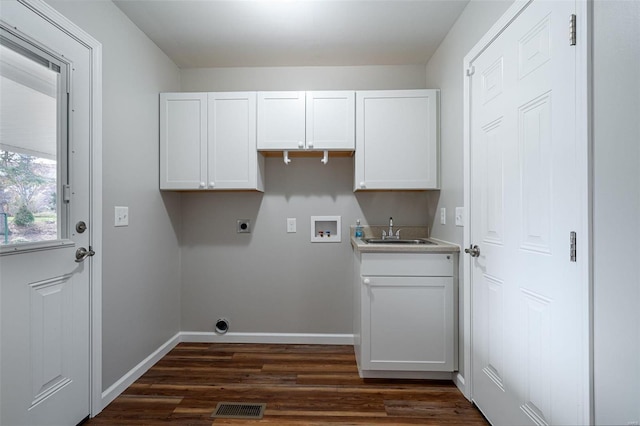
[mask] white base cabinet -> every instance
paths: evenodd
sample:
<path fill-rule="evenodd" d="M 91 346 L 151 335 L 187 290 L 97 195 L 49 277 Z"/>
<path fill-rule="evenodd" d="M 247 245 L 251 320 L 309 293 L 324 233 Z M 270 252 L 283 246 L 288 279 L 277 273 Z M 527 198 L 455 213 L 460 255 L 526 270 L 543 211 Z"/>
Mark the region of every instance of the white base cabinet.
<path fill-rule="evenodd" d="M 223 93 L 160 93 L 160 188 L 166 190 L 264 190 L 264 157 L 257 151 L 256 140 L 256 92 L 225 92 Z"/>
<path fill-rule="evenodd" d="M 439 90 L 406 90 L 360 91 L 356 92 L 356 142 L 354 190 L 426 190 L 439 188 Z"/>
<path fill-rule="evenodd" d="M 455 320 L 455 285 L 454 268 L 456 259 L 455 254 L 403 253 L 356 253 L 356 301 L 355 350 L 361 376 L 368 377 L 367 371 L 406 372 L 451 372 L 457 370 L 457 364 Z"/>

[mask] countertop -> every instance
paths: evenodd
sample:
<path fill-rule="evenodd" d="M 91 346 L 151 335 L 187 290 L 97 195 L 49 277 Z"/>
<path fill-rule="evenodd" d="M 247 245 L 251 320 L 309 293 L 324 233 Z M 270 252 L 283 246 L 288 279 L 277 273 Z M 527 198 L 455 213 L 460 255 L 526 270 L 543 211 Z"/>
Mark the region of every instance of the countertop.
<path fill-rule="evenodd" d="M 394 230 L 400 229 L 401 238 L 406 239 L 411 239 L 424 238 L 436 244 L 409 244 L 405 245 L 387 244 L 377 244 L 365 243 L 359 238 L 354 238 L 354 227 L 351 225 L 350 230 L 352 247 L 362 253 L 380 252 L 395 253 L 456 253 L 460 252 L 460 246 L 448 242 L 428 237 L 428 227 L 420 227 L 412 226 L 404 227 L 402 226 L 394 227 Z M 382 230 L 389 228 L 382 226 L 363 226 L 364 238 L 380 238 Z"/>

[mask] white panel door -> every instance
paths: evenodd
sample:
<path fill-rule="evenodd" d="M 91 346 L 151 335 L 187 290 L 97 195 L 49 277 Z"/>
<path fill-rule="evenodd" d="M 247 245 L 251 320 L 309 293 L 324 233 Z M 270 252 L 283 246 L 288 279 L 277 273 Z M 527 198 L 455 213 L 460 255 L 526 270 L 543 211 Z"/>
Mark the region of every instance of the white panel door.
<path fill-rule="evenodd" d="M 320 92 L 306 92 L 306 145 L 308 149 L 323 150 L 348 150 L 353 151 L 355 147 L 355 91 L 322 91 Z"/>
<path fill-rule="evenodd" d="M 101 225 L 92 222 L 90 209 L 92 172 L 91 166 L 92 104 L 91 94 L 92 72 L 88 48 L 19 2 L 2 2 L 2 28 L 26 46 L 38 45 L 29 49 L 41 58 L 53 58 L 43 69 L 61 70 L 56 82 L 61 85 L 68 80 L 70 89 L 68 105 L 66 89 L 58 93 L 59 104 L 53 139 L 56 166 L 55 197 L 57 227 L 52 236 L 44 233 L 29 242 L 11 241 L 0 248 L 0 284 L 1 304 L 0 425 L 76 425 L 90 414 L 90 306 L 92 257 L 85 257 L 76 262 L 76 251 L 83 247 L 91 255 L 92 227 Z M 31 115 L 24 116 L 35 128 L 42 125 L 31 117 L 37 116 L 39 107 L 34 105 Z M 76 226 L 82 220 L 88 225 L 84 232 L 77 231 Z M 41 227 L 37 221 L 30 228 L 35 231 Z M 33 161 L 42 165 L 47 156 Z M 25 155 L 17 150 L 13 155 Z M 2 120 L 12 119 L 3 115 Z M 63 190 L 68 184 L 70 191 Z"/>
<path fill-rule="evenodd" d="M 474 401 L 493 425 L 553 424 L 582 424 L 584 379 L 581 350 L 585 301 L 582 297 L 579 264 L 570 261 L 570 233 L 580 227 L 587 214 L 579 209 L 576 153 L 575 104 L 576 51 L 568 41 L 568 23 L 576 5 L 569 1 L 533 1 L 472 63 L 474 70 L 471 77 L 470 170 L 471 183 L 470 230 L 471 242 L 479 247 L 480 255 L 472 259 L 472 393 Z"/>
<path fill-rule="evenodd" d="M 293 150 L 305 148 L 305 92 L 257 92 L 257 145 L 259 150 Z"/>
<path fill-rule="evenodd" d="M 370 189 L 438 189 L 438 90 L 400 90 L 398 91 L 366 91 L 356 92 L 356 123 L 355 190 Z"/>
<path fill-rule="evenodd" d="M 207 185 L 207 93 L 160 93 L 160 189 L 205 189 Z"/>
<path fill-rule="evenodd" d="M 256 146 L 256 92 L 230 92 L 226 93 L 208 93 L 208 189 L 262 189 L 258 182 L 258 163 L 259 159 Z"/>

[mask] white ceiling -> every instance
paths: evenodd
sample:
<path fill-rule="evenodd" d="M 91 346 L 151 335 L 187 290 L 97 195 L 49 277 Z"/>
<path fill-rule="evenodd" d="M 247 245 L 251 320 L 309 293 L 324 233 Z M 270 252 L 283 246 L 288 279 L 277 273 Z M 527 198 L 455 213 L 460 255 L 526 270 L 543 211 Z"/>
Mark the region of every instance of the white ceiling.
<path fill-rule="evenodd" d="M 438 46 L 469 0 L 216 0 L 116 0 L 115 4 L 181 68 L 222 67 L 372 65 L 425 64 Z"/>

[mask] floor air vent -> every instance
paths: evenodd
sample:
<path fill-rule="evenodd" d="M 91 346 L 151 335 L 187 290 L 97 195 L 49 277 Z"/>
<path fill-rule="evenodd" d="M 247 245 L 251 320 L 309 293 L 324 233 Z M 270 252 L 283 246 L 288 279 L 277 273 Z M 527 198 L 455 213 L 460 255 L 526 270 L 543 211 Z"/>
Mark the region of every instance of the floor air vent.
<path fill-rule="evenodd" d="M 217 405 L 215 412 L 210 416 L 213 418 L 247 419 L 262 419 L 266 405 L 265 403 L 252 404 L 242 403 L 232 403 L 222 402 Z"/>

